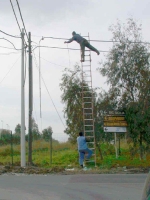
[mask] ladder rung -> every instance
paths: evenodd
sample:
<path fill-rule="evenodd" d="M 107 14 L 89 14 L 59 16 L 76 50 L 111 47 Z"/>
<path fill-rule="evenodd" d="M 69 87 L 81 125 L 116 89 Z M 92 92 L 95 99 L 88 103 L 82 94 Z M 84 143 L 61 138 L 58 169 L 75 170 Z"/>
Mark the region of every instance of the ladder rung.
<path fill-rule="evenodd" d="M 89 127 L 94 125 L 85 125 L 83 126 L 88 126 Z"/>
<path fill-rule="evenodd" d="M 90 109 L 91 110 L 93 108 L 84 108 L 85 110 Z"/>
<path fill-rule="evenodd" d="M 83 119 L 86 121 L 93 121 L 93 119 Z"/>
<path fill-rule="evenodd" d="M 88 67 L 92 65 L 83 65 L 81 66 L 83 67 L 87 67 L 88 66 Z"/>

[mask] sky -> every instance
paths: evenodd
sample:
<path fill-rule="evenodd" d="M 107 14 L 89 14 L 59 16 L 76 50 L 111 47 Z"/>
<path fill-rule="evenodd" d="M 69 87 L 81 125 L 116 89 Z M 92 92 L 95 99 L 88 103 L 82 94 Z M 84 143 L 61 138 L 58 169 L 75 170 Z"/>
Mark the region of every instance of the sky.
<path fill-rule="evenodd" d="M 65 127 L 65 122 L 63 110 L 65 105 L 62 103 L 61 98 L 62 92 L 60 89 L 60 85 L 63 72 L 65 68 L 73 69 L 75 64 L 80 64 L 80 51 L 68 50 L 67 48 L 75 48 L 79 50 L 79 44 L 75 42 L 68 44 L 64 44 L 64 40 L 59 39 L 59 40 L 47 38 L 42 39 L 42 37 L 72 38 L 72 32 L 75 31 L 83 36 L 87 36 L 89 35 L 91 40 L 112 40 L 112 34 L 109 30 L 109 28 L 112 24 L 116 24 L 118 18 L 122 23 L 126 23 L 128 18 L 132 18 L 142 25 L 142 32 L 143 40 L 150 42 L 149 28 L 150 20 L 150 14 L 149 10 L 150 4 L 150 0 L 123 0 L 125 1 L 117 0 L 64 0 L 66 1 L 58 0 L 53 1 L 45 0 L 18 0 L 21 11 L 27 34 L 31 31 L 32 46 L 38 46 L 40 41 L 41 46 L 45 46 L 66 48 L 65 50 L 61 49 L 44 48 L 40 48 L 40 53 L 41 57 L 40 61 L 41 65 L 41 73 L 45 84 L 41 81 L 41 107 L 42 117 L 40 117 L 40 104 L 39 81 L 39 74 L 38 70 L 39 64 L 39 48 L 34 48 L 33 59 L 33 116 L 38 126 L 40 131 L 51 125 L 53 132 L 53 138 L 63 142 L 67 140 L 68 136 L 64 133 Z M 12 43 L 15 45 L 16 49 L 21 49 L 21 40 L 10 37 L 0 32 L 0 67 L 1 71 L 0 76 L 0 128 L 9 129 L 14 132 L 16 125 L 21 123 L 21 51 L 13 49 Z M 9 0 L 1 0 L 0 3 L 1 10 L 0 17 L 0 30 L 12 35 L 20 36 L 20 31 L 17 23 Z M 100 66 L 99 62 L 104 62 L 107 52 L 101 52 L 99 56 L 94 52 L 92 52 L 92 72 L 93 88 L 100 87 L 107 91 L 106 78 L 102 77 L 96 69 Z M 28 87 L 29 83 L 28 78 L 28 53 L 27 58 L 25 84 L 25 124 L 28 131 Z M 90 42 L 90 43 L 100 51 L 109 51 L 112 45 L 111 43 Z M 23 27 L 16 0 L 11 0 L 19 23 L 21 30 Z M 10 41 L 10 42 L 3 39 L 4 38 Z M 3 48 L 8 47 L 12 49 Z M 25 40 L 27 41 L 26 35 Z"/>

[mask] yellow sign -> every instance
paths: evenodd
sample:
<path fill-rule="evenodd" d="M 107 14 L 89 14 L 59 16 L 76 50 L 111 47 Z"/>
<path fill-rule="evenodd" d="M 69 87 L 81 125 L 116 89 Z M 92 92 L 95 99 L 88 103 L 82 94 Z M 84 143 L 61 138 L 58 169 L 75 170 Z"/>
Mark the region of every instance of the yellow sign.
<path fill-rule="evenodd" d="M 123 116 L 104 116 L 104 121 L 125 121 L 125 117 Z"/>
<path fill-rule="evenodd" d="M 127 127 L 127 122 L 125 121 L 106 121 L 108 122 L 104 121 L 104 127 Z"/>

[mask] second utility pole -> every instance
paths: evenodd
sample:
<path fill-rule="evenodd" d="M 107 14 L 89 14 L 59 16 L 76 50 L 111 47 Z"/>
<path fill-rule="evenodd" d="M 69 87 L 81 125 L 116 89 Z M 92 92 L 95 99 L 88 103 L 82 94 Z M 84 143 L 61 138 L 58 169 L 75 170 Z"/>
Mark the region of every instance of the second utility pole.
<path fill-rule="evenodd" d="M 32 58 L 31 43 L 31 35 L 30 31 L 28 36 L 29 50 L 29 116 L 28 131 L 28 164 L 30 165 L 34 164 L 32 162 L 32 119 L 33 103 L 33 85 L 32 70 Z"/>

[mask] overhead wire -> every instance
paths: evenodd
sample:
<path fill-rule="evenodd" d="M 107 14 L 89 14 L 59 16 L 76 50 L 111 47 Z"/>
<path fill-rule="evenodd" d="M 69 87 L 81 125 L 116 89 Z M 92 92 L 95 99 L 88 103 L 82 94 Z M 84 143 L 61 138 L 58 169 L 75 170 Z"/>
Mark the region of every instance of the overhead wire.
<path fill-rule="evenodd" d="M 68 54 L 69 58 L 69 68 L 70 66 L 70 55 L 68 45 L 67 43 Z"/>
<path fill-rule="evenodd" d="M 29 40 L 26 29 L 23 18 L 21 12 L 21 11 L 18 0 L 16 0 L 19 11 L 20 15 L 23 25 L 23 27 L 24 27 L 27 39 Z"/>
<path fill-rule="evenodd" d="M 40 58 L 54 65 L 62 67 L 66 67 L 52 62 L 51 62 L 48 60 L 40 56 Z M 38 55 L 34 53 L 36 56 Z"/>
<path fill-rule="evenodd" d="M 0 46 L 0 48 L 13 49 L 14 51 L 14 48 L 2 46 Z M 21 49 L 20 48 L 20 50 L 21 50 Z"/>
<path fill-rule="evenodd" d="M 49 91 L 47 87 L 43 77 L 42 78 L 42 74 L 41 73 L 41 77 L 47 91 L 51 101 L 60 119 L 64 127 L 65 127 L 65 126 L 62 120 L 56 107 L 53 101 Z M 33 53 L 35 62 L 37 69 L 38 69 L 36 62 L 36 59 L 34 54 Z"/>
<path fill-rule="evenodd" d="M 6 55 L 17 54 L 21 52 L 11 52 L 9 53 L 0 53 L 0 55 Z"/>
<path fill-rule="evenodd" d="M 37 48 L 39 47 L 48 48 L 61 49 L 62 49 L 69 50 L 67 49 L 72 50 L 79 50 L 80 52 L 80 49 L 71 48 L 57 47 L 43 46 L 36 46 L 33 50 L 33 51 Z M 106 51 L 98 50 L 101 52 L 108 52 L 110 51 Z M 85 49 L 85 51 L 86 51 L 86 50 Z"/>
<path fill-rule="evenodd" d="M 118 43 L 121 41 L 107 40 L 90 40 L 92 39 L 88 40 L 94 42 L 99 42 L 112 43 Z M 47 37 L 41 36 L 44 38 L 58 39 L 63 40 L 68 40 L 68 38 L 63 38 L 51 37 Z M 134 42 L 130 41 L 130 43 L 138 43 L 136 44 L 141 43 L 150 44 L 150 42 L 141 42 L 143 41 L 139 42 Z M 40 36 L 35 36 L 38 37 Z M 85 37 L 87 36 L 82 36 Z"/>
<path fill-rule="evenodd" d="M 10 72 L 18 61 L 20 57 L 20 55 L 12 66 L 8 71 L 1 81 L 0 80 L 0 84 L 1 84 Z"/>
<path fill-rule="evenodd" d="M 40 111 L 41 125 L 41 133 L 42 131 L 42 117 L 41 104 L 41 77 L 40 64 L 40 60 L 39 61 L 39 89 L 40 103 Z M 36 66 L 38 66 L 37 63 L 37 62 L 34 52 L 33 53 Z M 40 59 L 40 55 L 39 58 Z"/>
<path fill-rule="evenodd" d="M 18 25 L 20 32 L 21 34 L 22 31 L 19 24 L 17 17 L 15 12 L 14 7 L 11 0 L 10 1 L 13 12 L 15 16 L 16 21 Z M 17 2 L 17 4 L 21 18 L 25 31 L 27 38 L 28 40 L 28 37 L 25 27 L 24 23 L 21 12 L 19 4 L 17 0 L 16 0 Z M 25 38 L 24 41 L 27 47 L 27 42 L 26 44 Z M 9 35 L 9 34 L 8 33 L 8 35 Z"/>
<path fill-rule="evenodd" d="M 13 5 L 11 0 L 10 1 L 13 12 L 15 16 L 16 21 L 18 25 L 20 32 L 21 34 L 21 29 L 16 15 Z"/>
<path fill-rule="evenodd" d="M 5 40 L 11 44 L 13 46 L 15 50 L 20 50 L 22 49 L 17 49 L 13 43 L 7 39 L 5 38 L 0 38 L 1 39 Z"/>
<path fill-rule="evenodd" d="M 11 37 L 18 38 L 22 38 L 19 36 L 15 36 L 7 33 L 1 30 L 0 31 L 1 32 L 6 35 Z"/>

